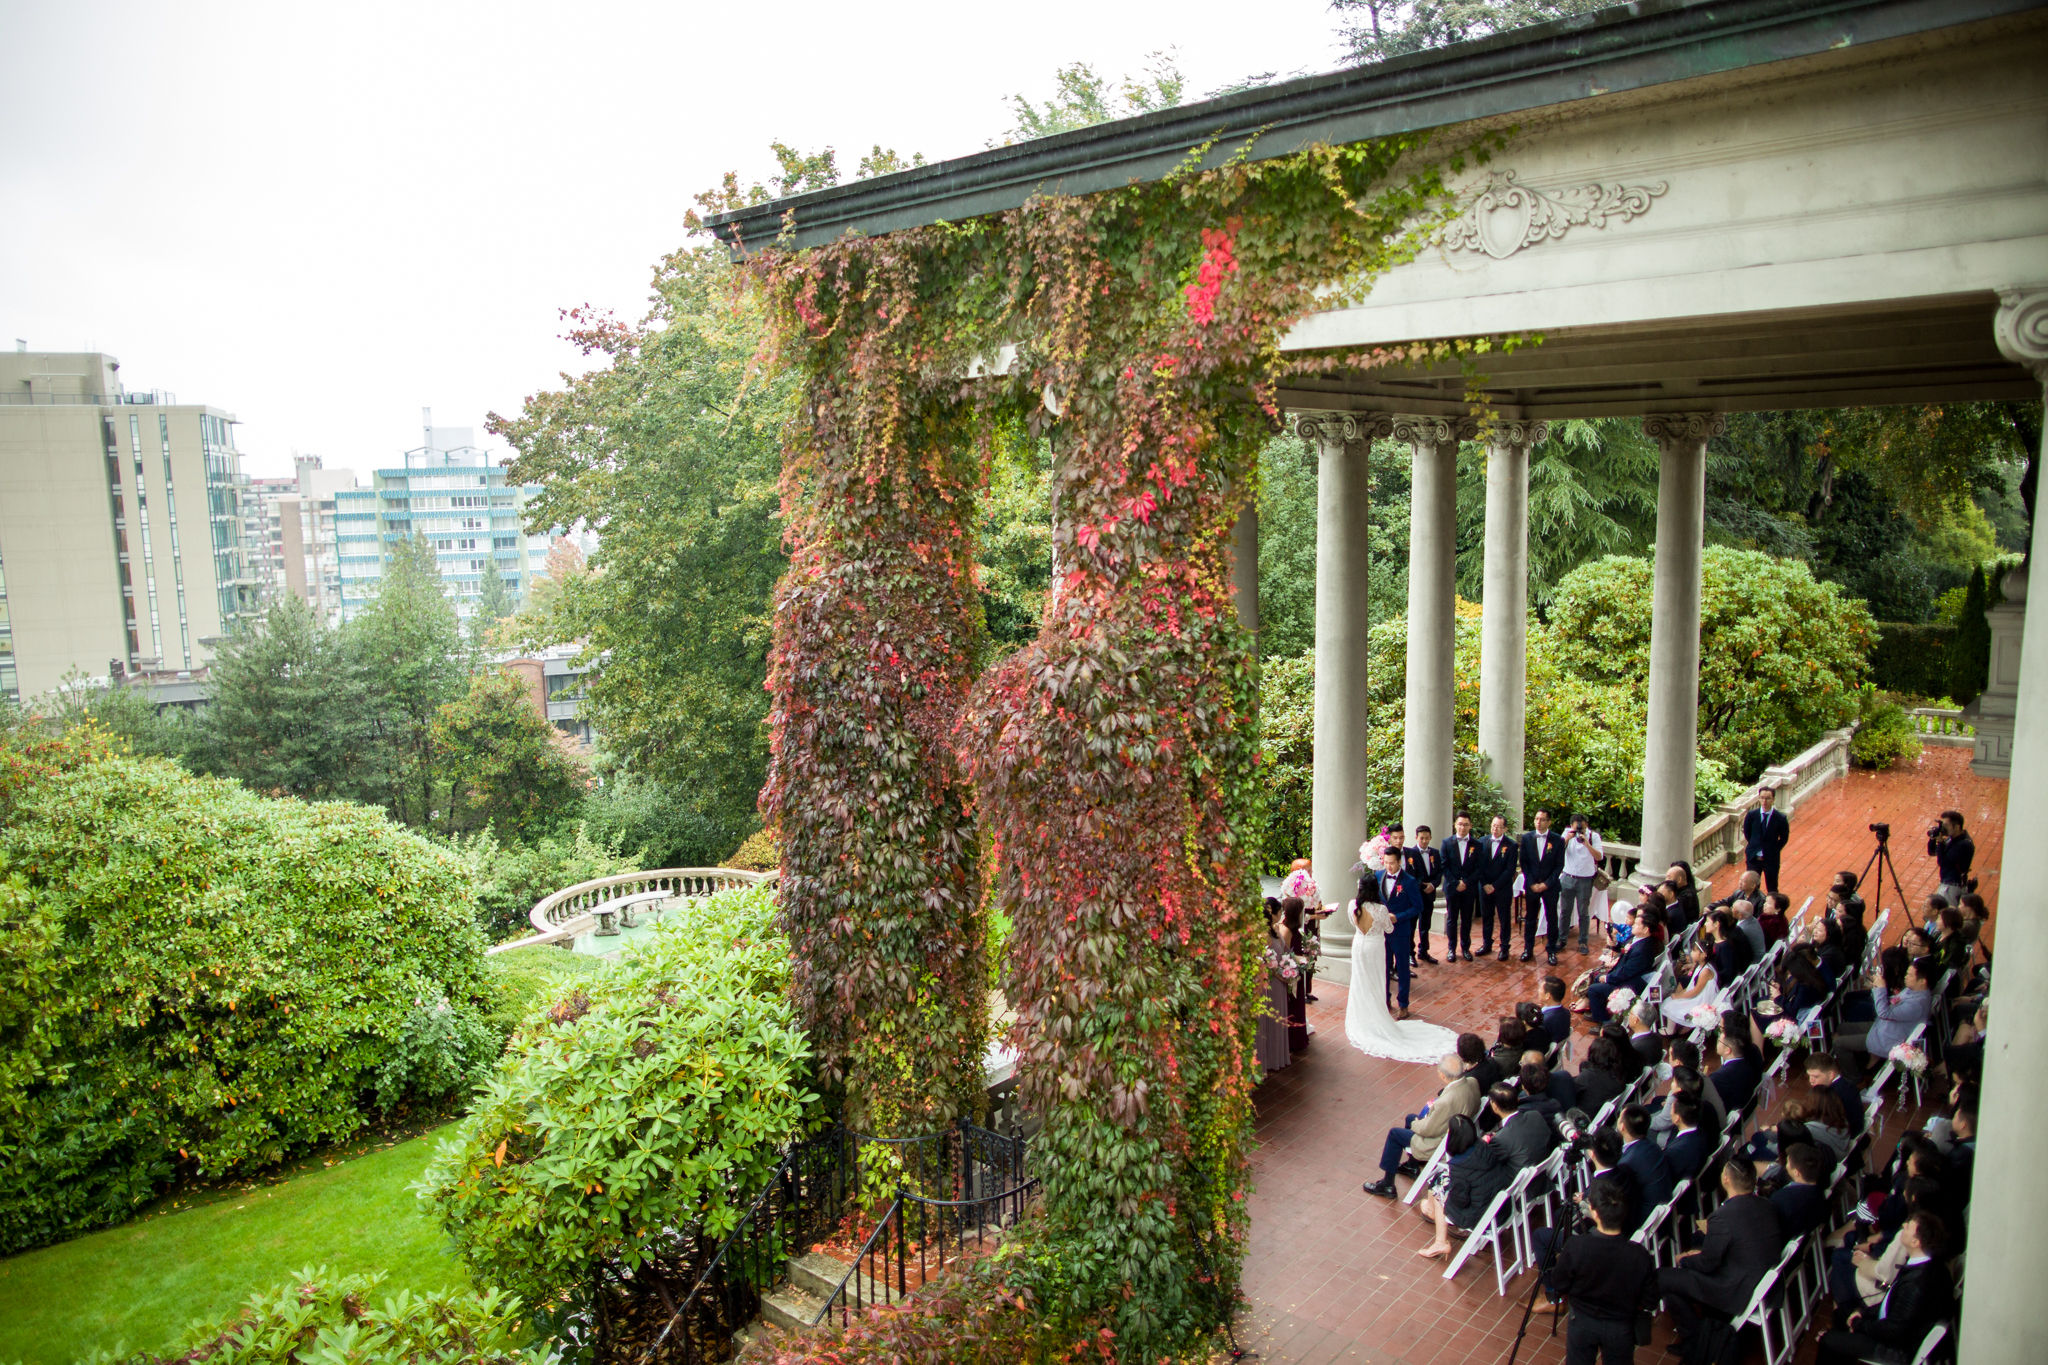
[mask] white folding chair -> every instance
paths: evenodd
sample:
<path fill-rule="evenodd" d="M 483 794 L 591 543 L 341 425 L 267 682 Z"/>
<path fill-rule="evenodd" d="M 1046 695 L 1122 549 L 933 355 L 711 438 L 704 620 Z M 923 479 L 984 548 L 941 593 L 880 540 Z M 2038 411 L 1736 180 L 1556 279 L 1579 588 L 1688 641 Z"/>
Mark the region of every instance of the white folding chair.
<path fill-rule="evenodd" d="M 1448 1143 L 1440 1140 L 1438 1146 L 1415 1179 L 1402 1199 L 1403 1204 L 1411 1205 L 1434 1177 L 1448 1162 Z"/>
<path fill-rule="evenodd" d="M 1766 1295 L 1761 1306 L 1761 1323 L 1766 1365 L 1783 1365 L 1789 1361 L 1809 1319 L 1814 1296 L 1804 1274 L 1806 1238 L 1796 1238 L 1787 1244 L 1773 1275 L 1776 1280 L 1775 1291 Z"/>
<path fill-rule="evenodd" d="M 1765 1074 L 1761 1084 L 1762 1098 L 1759 1109 L 1768 1109 L 1772 1103 L 1774 1093 L 1783 1083 L 1788 1071 L 1792 1050 L 1787 1048 L 1780 1051 Z"/>
<path fill-rule="evenodd" d="M 1757 1285 L 1744 1312 L 1732 1320 L 1731 1327 L 1738 1335 L 1744 1327 L 1755 1325 L 1764 1333 L 1765 1365 L 1782 1365 L 1788 1354 L 1773 1354 L 1772 1329 L 1772 1315 L 1768 1305 L 1772 1291 L 1776 1288 L 1780 1269 L 1775 1267 L 1764 1275 Z"/>
<path fill-rule="evenodd" d="M 1533 1166 L 1522 1169 L 1513 1184 L 1496 1195 L 1443 1274 L 1445 1280 L 1453 1279 L 1465 1262 L 1482 1249 L 1490 1248 L 1493 1253 L 1498 1295 L 1505 1297 L 1507 1284 L 1525 1268 L 1520 1239 L 1511 1220 L 1511 1211 L 1520 1186 L 1524 1186 L 1539 1168 Z"/>
<path fill-rule="evenodd" d="M 1538 1173 L 1522 1190 L 1517 1198 L 1514 1216 L 1519 1235 L 1523 1238 L 1522 1255 L 1531 1266 L 1536 1262 L 1533 1234 L 1535 1226 L 1534 1215 L 1540 1208 L 1546 1227 L 1559 1227 L 1561 1220 L 1558 1201 L 1564 1198 L 1565 1163 L 1569 1148 L 1561 1145 L 1536 1169 Z"/>

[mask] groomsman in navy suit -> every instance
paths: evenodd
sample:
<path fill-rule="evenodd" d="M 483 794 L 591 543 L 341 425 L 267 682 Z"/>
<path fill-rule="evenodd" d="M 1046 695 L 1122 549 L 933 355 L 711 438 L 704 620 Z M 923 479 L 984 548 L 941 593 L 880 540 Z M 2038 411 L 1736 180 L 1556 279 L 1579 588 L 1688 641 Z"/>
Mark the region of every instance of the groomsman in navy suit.
<path fill-rule="evenodd" d="M 1564 840 L 1550 830 L 1549 812 L 1539 809 L 1533 815 L 1533 828 L 1522 835 L 1519 862 L 1525 885 L 1524 914 L 1524 950 L 1520 960 L 1526 963 L 1533 960 L 1536 926 L 1540 916 L 1546 923 L 1545 945 L 1549 965 L 1557 965 L 1561 935 L 1557 914 L 1565 852 Z"/>
<path fill-rule="evenodd" d="M 1408 1019 L 1415 927 L 1423 915 L 1423 903 L 1418 883 L 1413 876 L 1402 870 L 1403 854 L 1397 847 L 1388 847 L 1383 854 L 1383 870 L 1361 889 L 1369 891 L 1371 901 L 1383 905 L 1393 918 L 1393 927 L 1385 938 L 1390 979 L 1398 982 L 1398 1009 L 1395 1019 Z M 1362 905 L 1369 898 L 1361 896 Z"/>
<path fill-rule="evenodd" d="M 1767 786 L 1759 789 L 1759 808 L 1745 815 L 1742 828 L 1745 845 L 1745 868 L 1759 872 L 1768 890 L 1774 894 L 1778 891 L 1779 870 L 1782 851 L 1789 839 L 1789 818 L 1775 810 L 1775 790 Z"/>
<path fill-rule="evenodd" d="M 1438 892 L 1444 880 L 1444 864 L 1442 851 L 1431 846 L 1432 831 L 1429 826 L 1418 824 L 1415 833 L 1416 845 L 1404 849 L 1404 869 L 1417 881 L 1423 905 L 1423 913 L 1415 931 L 1417 960 L 1430 965 L 1439 965 L 1429 948 L 1431 925 Z M 1449 941 L 1449 927 L 1447 923 L 1447 945 Z"/>

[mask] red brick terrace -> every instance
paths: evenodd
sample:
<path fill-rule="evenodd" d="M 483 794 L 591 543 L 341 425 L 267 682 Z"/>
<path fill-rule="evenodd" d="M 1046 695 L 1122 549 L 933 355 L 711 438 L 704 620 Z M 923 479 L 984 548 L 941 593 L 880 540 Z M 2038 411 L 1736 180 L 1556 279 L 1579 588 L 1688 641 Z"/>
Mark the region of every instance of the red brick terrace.
<path fill-rule="evenodd" d="M 1433 1234 L 1411 1207 L 1362 1194 L 1361 1183 L 1378 1177 L 1377 1160 L 1385 1132 L 1435 1093 L 1434 1068 L 1366 1058 L 1343 1041 L 1345 990 L 1323 983 L 1309 1016 L 1320 1032 L 1309 1049 L 1255 1092 L 1259 1113 L 1250 1247 L 1243 1284 L 1251 1305 L 1240 1321 L 1240 1343 L 1264 1362 L 1371 1362 L 1375 1365 L 1485 1365 L 1505 1361 L 1534 1279 L 1526 1272 L 1499 1298 L 1487 1252 L 1476 1255 L 1450 1283 L 1440 1277 L 1444 1265 L 1415 1255 Z M 1809 798 L 1793 816 L 1793 837 L 1783 860 L 1783 888 L 1797 903 L 1810 893 L 1822 895 L 1834 871 L 1860 871 L 1873 846 L 1868 823 L 1888 820 L 1904 894 L 1916 902 L 1936 885 L 1922 833 L 1942 808 L 1960 809 L 1974 835 L 1983 893 L 1996 911 L 2006 783 L 1970 774 L 1968 749 L 1928 749 L 1918 763 L 1882 773 L 1855 771 Z M 1517 1001 L 1535 999 L 1544 964 L 1489 961 L 1419 968 L 1411 1001 L 1417 1017 L 1491 1037 L 1496 1018 Z M 1554 1363 L 1563 1360 L 1563 1325 L 1552 1340 L 1549 1314 L 1539 1307 L 1518 1360 Z M 1874 1157 L 1881 1160 L 1913 1115 L 1890 1109 Z M 1638 1354 L 1645 1363 L 1677 1359 L 1662 1350 L 1670 1325 L 1660 1318 L 1656 1346 Z M 1567 951 L 1561 969 L 1573 975 L 1591 963 Z M 1740 868 L 1713 879 L 1720 895 Z M 1874 921 L 1879 897 L 1866 887 Z M 1798 1359 L 1812 1358 L 1812 1333 Z M 1895 913 L 1889 938 L 1903 927 Z"/>

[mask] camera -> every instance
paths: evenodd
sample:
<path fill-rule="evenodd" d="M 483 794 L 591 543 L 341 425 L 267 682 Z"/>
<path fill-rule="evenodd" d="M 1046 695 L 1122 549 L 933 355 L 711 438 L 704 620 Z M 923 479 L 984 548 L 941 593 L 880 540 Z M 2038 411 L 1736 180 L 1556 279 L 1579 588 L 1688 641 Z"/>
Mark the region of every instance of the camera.
<path fill-rule="evenodd" d="M 1943 836 L 1945 832 L 1945 828 L 1942 823 L 1938 822 L 1928 828 L 1927 835 L 1928 839 L 1935 839 Z"/>
<path fill-rule="evenodd" d="M 1874 822 L 1867 827 L 1876 836 L 1877 842 L 1881 844 L 1888 843 L 1891 832 L 1889 822 Z"/>

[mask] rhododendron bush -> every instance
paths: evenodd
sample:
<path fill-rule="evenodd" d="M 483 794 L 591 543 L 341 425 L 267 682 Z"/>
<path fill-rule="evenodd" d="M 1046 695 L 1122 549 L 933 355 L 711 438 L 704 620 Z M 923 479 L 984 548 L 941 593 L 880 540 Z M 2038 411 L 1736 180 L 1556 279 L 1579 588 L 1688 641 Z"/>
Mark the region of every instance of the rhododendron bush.
<path fill-rule="evenodd" d="M 754 243 L 748 271 L 770 304 L 773 361 L 798 367 L 806 388 L 788 448 L 783 488 L 793 559 L 779 602 L 771 667 L 772 768 L 762 805 L 783 846 L 783 902 L 801 1014 L 854 1119 L 890 1131 L 923 1131 L 979 1103 L 985 1022 L 982 899 L 1013 923 L 1003 975 L 1025 1100 L 1046 1121 L 1033 1158 L 1044 1179 L 1044 1215 L 1027 1223 L 1004 1273 L 1053 1318 L 1098 1322 L 1136 1356 L 1178 1349 L 1224 1321 L 1235 1298 L 1242 1248 L 1262 935 L 1253 863 L 1260 790 L 1255 654 L 1229 594 L 1231 529 L 1255 482 L 1258 451 L 1279 423 L 1276 386 L 1287 373 L 1383 363 L 1385 354 L 1283 359 L 1277 344 L 1291 323 L 1335 298 L 1353 298 L 1441 219 L 1441 170 L 1413 138 L 1187 167 L 1163 181 L 801 250 Z M 996 443 L 1030 433 L 1051 438 L 1055 573 L 1038 636 L 977 678 L 972 506 Z M 1403 351 L 1400 360 L 1474 352 L 1449 344 Z"/>

